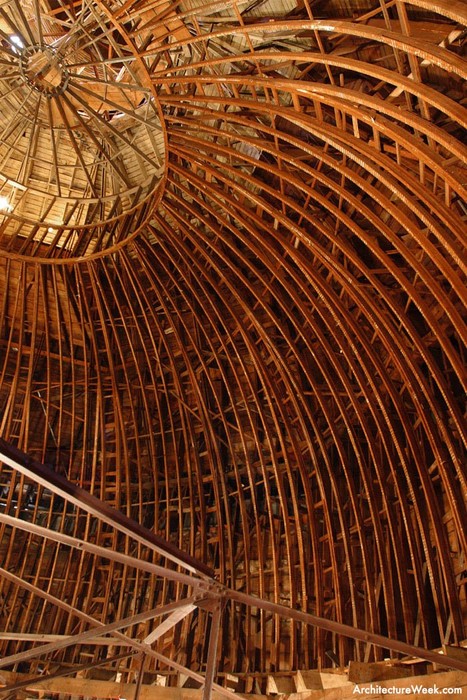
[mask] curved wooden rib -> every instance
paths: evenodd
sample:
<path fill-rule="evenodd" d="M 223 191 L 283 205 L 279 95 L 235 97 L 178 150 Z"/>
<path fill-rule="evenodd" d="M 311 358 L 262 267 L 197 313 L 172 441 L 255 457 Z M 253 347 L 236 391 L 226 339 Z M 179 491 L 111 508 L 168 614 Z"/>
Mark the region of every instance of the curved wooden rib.
<path fill-rule="evenodd" d="M 383 659 L 385 650 L 337 633 L 346 624 L 417 648 L 456 644 L 467 638 L 465 414 L 466 206 L 463 83 L 467 70 L 462 54 L 466 6 L 458 2 L 420 0 L 379 3 L 369 12 L 357 1 L 353 18 L 339 0 L 322 3 L 274 2 L 148 3 L 92 4 L 92 19 L 64 0 L 56 6 L 33 3 L 30 29 L 13 0 L 1 15 L 3 75 L 0 90 L 11 120 L 0 136 L 0 196 L 10 196 L 15 166 L 29 195 L 16 193 L 15 207 L 0 216 L 0 435 L 149 530 L 174 553 L 184 552 L 235 594 L 223 608 L 218 670 L 237 673 L 326 667 L 332 650 L 341 662 Z M 2 623 L 8 632 L 69 634 L 74 624 L 64 606 L 49 614 L 52 596 L 104 624 L 186 597 L 185 581 L 149 575 L 155 554 L 143 545 L 3 464 L 1 473 L 0 506 L 3 513 L 57 531 L 63 540 L 45 545 L 36 534 L 2 524 L 1 563 L 31 588 L 20 589 L 12 578 L 1 581 Z M 52 87 L 27 73 L 33 84 L 26 91 L 14 69 L 13 28 L 24 43 L 44 43 L 52 28 L 60 27 L 61 41 L 76 42 L 86 21 L 94 30 L 88 51 L 68 59 L 69 80 L 61 95 L 43 96 Z M 210 613 L 202 608 L 162 637 L 144 669 L 151 675 L 187 665 L 196 676 L 214 661 L 207 648 Z M 64 175 L 63 139 L 89 210 L 78 227 L 70 209 L 55 231 L 48 231 L 50 214 L 59 199 L 76 194 Z M 102 645 L 83 643 L 56 651 L 52 662 L 82 666 L 102 661 Z M 70 536 L 123 554 L 106 562 L 90 551 L 71 554 L 64 541 Z M 2 657 L 27 651 L 27 638 L 0 639 Z M 135 660 L 128 656 L 118 667 L 124 678 L 134 679 Z M 325 619 L 338 626 L 310 629 L 303 614 Z M 119 134 L 115 111 L 134 122 L 131 133 Z M 25 144 L 19 138 L 25 114 L 33 114 Z M 150 168 L 155 179 L 140 192 L 138 181 Z M 279 615 L 281 603 L 297 611 L 288 622 Z M 23 166 L 15 164 L 16 138 L 25 156 Z M 250 607 L 251 595 L 269 601 L 269 607 Z M 117 143 L 132 154 L 128 161 L 117 158 Z M 50 146 L 43 172 L 38 164 L 46 142 Z M 119 189 L 135 189 L 124 204 Z M 130 564 L 137 556 L 148 565 L 140 569 Z M 92 166 L 84 141 L 97 159 Z M 141 622 L 141 639 L 151 631 Z"/>

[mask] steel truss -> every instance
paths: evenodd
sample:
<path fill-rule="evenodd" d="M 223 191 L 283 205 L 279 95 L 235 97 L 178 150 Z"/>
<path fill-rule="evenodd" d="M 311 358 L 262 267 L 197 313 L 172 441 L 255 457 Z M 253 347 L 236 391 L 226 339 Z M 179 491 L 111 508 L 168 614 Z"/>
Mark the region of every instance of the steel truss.
<path fill-rule="evenodd" d="M 1 567 L 0 576 L 5 578 L 75 616 L 90 626 L 86 631 L 73 635 L 66 635 L 44 644 L 0 659 L 0 669 L 34 658 L 40 657 L 71 645 L 87 642 L 126 646 L 132 651 L 110 658 L 107 662 L 134 654 L 141 654 L 141 665 L 137 675 L 135 696 L 137 700 L 142 681 L 145 657 L 152 657 L 201 684 L 203 688 L 203 700 L 210 700 L 213 689 L 229 699 L 239 695 L 215 682 L 217 657 L 223 604 L 230 600 L 347 637 L 388 649 L 393 652 L 414 657 L 449 668 L 467 672 L 467 662 L 439 653 L 295 609 L 229 588 L 216 580 L 208 567 L 89 493 L 0 438 L 0 461 L 121 532 L 133 538 L 185 570 L 175 570 L 159 564 L 155 564 L 15 517 L 0 513 L 0 521 L 7 525 L 53 541 L 149 572 L 153 575 L 183 584 L 191 588 L 192 594 L 185 598 L 106 624 L 44 591 Z M 208 610 L 212 617 L 208 646 L 206 672 L 204 676 L 170 659 L 152 648 L 152 644 L 168 630 L 198 608 Z M 122 630 L 144 621 L 158 618 L 168 615 L 142 642 L 126 634 Z M 31 683 L 31 680 L 4 687 L 3 692 L 10 692 Z M 38 677 L 37 681 L 49 679 L 50 675 Z M 90 668 L 101 664 L 91 664 L 80 668 Z M 40 641 L 41 635 L 37 635 L 35 641 Z"/>

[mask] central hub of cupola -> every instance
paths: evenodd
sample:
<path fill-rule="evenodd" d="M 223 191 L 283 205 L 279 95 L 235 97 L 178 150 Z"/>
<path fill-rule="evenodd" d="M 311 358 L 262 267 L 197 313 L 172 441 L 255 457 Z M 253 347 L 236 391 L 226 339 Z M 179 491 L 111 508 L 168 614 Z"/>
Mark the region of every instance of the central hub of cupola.
<path fill-rule="evenodd" d="M 19 67 L 21 74 L 26 83 L 38 91 L 49 96 L 56 96 L 62 94 L 66 88 L 69 78 L 69 74 L 64 61 L 60 54 L 51 46 L 40 45 L 26 46 L 20 53 Z"/>
<path fill-rule="evenodd" d="M 34 257 L 76 259 L 101 254 L 124 244 L 148 222 L 160 198 L 166 163 L 164 124 L 153 77 L 154 57 L 145 50 L 153 35 L 145 13 L 144 21 L 132 3 L 116 0 L 110 9 L 98 0 L 4 0 L 0 15 L 0 50 L 2 65 L 0 88 L 0 194 L 4 204 L 0 209 L 0 251 Z"/>

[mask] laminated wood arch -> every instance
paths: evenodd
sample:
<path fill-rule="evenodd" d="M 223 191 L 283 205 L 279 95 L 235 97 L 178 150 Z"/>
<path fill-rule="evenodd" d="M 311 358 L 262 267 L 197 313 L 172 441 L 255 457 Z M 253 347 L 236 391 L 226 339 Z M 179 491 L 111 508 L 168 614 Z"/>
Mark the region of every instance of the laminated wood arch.
<path fill-rule="evenodd" d="M 6 1 L 0 18 L 0 438 L 90 496 L 86 504 L 6 460 L 0 471 L 0 654 L 30 672 L 77 667 L 87 673 L 102 665 L 129 682 L 142 675 L 138 654 L 152 640 L 143 669 L 149 682 L 166 673 L 170 685 L 188 668 L 193 682 L 219 674 L 269 673 L 397 657 L 404 645 L 421 650 L 460 645 L 467 637 L 465 398 L 466 217 L 465 176 L 465 3 L 415 0 L 169 2 Z M 44 658 L 29 650 L 40 635 L 55 635 Z M 123 513 L 126 526 L 119 527 L 92 499 Z M 109 630 L 110 642 L 97 641 L 85 627 L 90 624 Z M 168 616 L 158 632 L 154 620 L 158 608 Z M 219 630 L 217 658 L 207 640 Z M 130 621 L 128 634 L 121 632 L 117 621 Z M 79 635 L 72 646 L 62 636 Z"/>

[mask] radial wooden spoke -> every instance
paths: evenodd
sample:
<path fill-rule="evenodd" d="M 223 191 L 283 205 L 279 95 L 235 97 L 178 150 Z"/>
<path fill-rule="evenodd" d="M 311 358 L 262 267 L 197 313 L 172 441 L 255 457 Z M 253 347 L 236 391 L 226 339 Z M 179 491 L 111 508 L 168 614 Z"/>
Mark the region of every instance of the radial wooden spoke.
<path fill-rule="evenodd" d="M 77 162 L 80 164 L 87 181 L 93 197 L 98 197 L 98 193 L 94 179 L 85 161 L 79 144 L 71 127 L 66 113 L 61 98 L 57 98 L 54 102 L 59 112 L 65 126 L 66 131 L 72 145 Z"/>
<path fill-rule="evenodd" d="M 88 135 L 95 146 L 99 156 L 106 161 L 112 170 L 122 182 L 124 186 L 130 186 L 130 183 L 125 174 L 116 161 L 117 156 L 115 146 L 112 147 L 113 154 L 108 154 L 105 149 L 106 144 L 99 139 L 95 134 L 93 130 L 89 128 L 86 122 L 74 107 L 73 103 L 64 95 L 64 100 L 72 112 L 76 117 L 79 123 Z M 77 149 L 77 154 L 80 153 L 80 160 L 85 170 L 86 167 L 81 157 L 80 148 Z M 63 116 L 65 117 L 63 110 L 61 110 Z M 91 181 L 89 177 L 88 179 L 91 184 Z M 76 146 L 76 142 L 74 139 L 74 143 Z"/>
<path fill-rule="evenodd" d="M 29 42 L 33 44 L 36 43 L 36 38 L 33 33 L 31 29 L 30 23 L 25 15 L 21 4 L 19 4 L 16 6 L 23 30 L 25 38 L 29 39 Z M 40 27 L 40 20 L 39 25 Z"/>
<path fill-rule="evenodd" d="M 70 89 L 69 92 L 80 104 L 82 104 L 87 113 L 95 119 L 94 123 L 102 134 L 108 131 L 119 137 L 119 131 L 104 119 L 96 112 L 87 106 L 85 101 L 80 98 L 79 94 Z M 136 154 L 156 169 L 159 165 L 155 162 L 144 153 L 133 143 L 132 143 L 122 135 L 120 135 L 121 140 Z"/>
<path fill-rule="evenodd" d="M 60 197 L 62 193 L 61 191 L 60 172 L 59 168 L 57 147 L 54 126 L 54 119 L 52 109 L 51 101 L 47 99 L 47 107 L 49 123 L 49 131 L 53 157 L 52 164 L 54 174 L 56 181 L 58 196 Z"/>
<path fill-rule="evenodd" d="M 135 84 L 118 82 L 114 80 L 104 78 L 100 78 L 89 76 L 81 76 L 77 73 L 72 74 L 72 78 L 73 77 L 79 78 L 80 81 L 91 83 L 99 85 L 111 86 L 116 88 L 124 94 L 126 90 L 134 93 L 136 91 L 143 94 L 152 94 L 152 90 L 148 88 L 141 87 L 135 88 Z"/>
<path fill-rule="evenodd" d="M 112 66 L 116 64 L 121 65 L 121 64 L 134 63 L 135 59 L 134 55 L 121 55 L 116 56 L 112 56 L 111 58 L 103 58 L 98 60 L 92 61 L 69 63 L 69 68 L 73 69 L 87 67 L 94 67 L 100 65 L 105 67 Z"/>
<path fill-rule="evenodd" d="M 153 128 L 157 128 L 158 124 L 156 118 L 156 113 L 150 121 L 146 120 L 140 115 L 129 110 L 126 104 L 122 105 L 122 104 L 105 96 L 103 99 L 107 106 L 115 110 L 117 110 L 129 116 L 131 115 L 133 119 L 143 125 L 147 125 Z M 79 85 L 79 92 L 83 94 L 91 96 L 93 93 L 92 87 L 85 87 L 81 82 Z M 71 81 L 71 85 L 75 87 L 74 81 Z M 126 95 L 125 100 L 126 102 L 127 96 Z"/>
<path fill-rule="evenodd" d="M 14 18 L 6 12 L 4 8 L 0 6 L 0 15 L 4 21 L 11 33 L 19 37 L 23 44 L 23 45 L 27 43 L 26 38 L 20 28 L 16 17 Z M 18 5 L 17 11 L 18 10 L 19 17 L 21 20 L 22 11 Z M 2 31 L 2 34 L 6 40 L 10 36 Z M 29 26 L 23 25 L 23 29 L 29 30 Z"/>
<path fill-rule="evenodd" d="M 40 0 L 34 0 L 35 22 L 38 40 L 39 44 L 44 44 L 44 39 L 42 25 L 41 9 Z"/>
<path fill-rule="evenodd" d="M 0 45 L 0 53 L 4 54 L 10 57 L 10 58 L 14 58 L 14 52 L 9 47 L 2 45 Z M 2 32 L 0 32 L 4 39 L 8 41 L 9 35 Z M 10 66 L 11 64 L 11 60 L 10 62 L 6 61 L 2 61 L 0 65 L 5 65 Z M 10 76 L 6 76 L 4 77 L 8 77 Z"/>
<path fill-rule="evenodd" d="M 6 92 L 2 94 L 6 97 L 11 94 L 17 92 L 21 87 L 19 83 L 18 85 L 12 87 Z M 10 73 L 6 76 L 0 76 L 0 80 L 4 79 L 4 80 L 9 82 L 11 78 L 19 77 L 19 73 L 13 72 L 11 73 Z"/>

